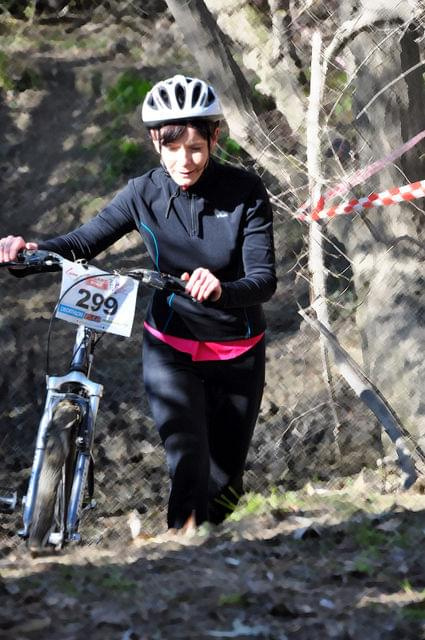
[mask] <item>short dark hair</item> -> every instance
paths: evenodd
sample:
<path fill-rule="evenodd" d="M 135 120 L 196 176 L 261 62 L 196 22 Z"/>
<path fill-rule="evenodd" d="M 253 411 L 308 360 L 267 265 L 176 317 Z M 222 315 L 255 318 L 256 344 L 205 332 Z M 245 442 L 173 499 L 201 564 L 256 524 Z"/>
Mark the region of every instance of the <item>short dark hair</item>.
<path fill-rule="evenodd" d="M 190 126 L 194 128 L 199 134 L 203 138 L 208 141 L 209 145 L 212 136 L 219 125 L 219 121 L 215 121 L 198 119 L 191 121 L 192 120 L 185 121 L 179 120 L 179 121 L 167 123 L 158 128 L 160 144 L 165 145 L 169 144 L 179 139 L 184 133 L 187 127 Z"/>

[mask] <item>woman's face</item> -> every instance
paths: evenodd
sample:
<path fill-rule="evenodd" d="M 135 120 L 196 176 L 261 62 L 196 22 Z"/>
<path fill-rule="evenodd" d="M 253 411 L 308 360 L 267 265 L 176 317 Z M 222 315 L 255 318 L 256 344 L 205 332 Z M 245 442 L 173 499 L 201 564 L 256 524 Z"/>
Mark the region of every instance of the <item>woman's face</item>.
<path fill-rule="evenodd" d="M 218 131 L 211 137 L 210 146 L 210 150 L 208 147 L 208 141 L 200 135 L 198 131 L 191 126 L 187 126 L 180 138 L 167 144 L 159 145 L 159 140 L 157 136 L 153 137 L 153 142 L 157 151 L 161 153 L 161 158 L 168 172 L 176 184 L 184 188 L 194 185 L 201 176 L 209 159 L 210 152 L 214 147 L 217 141 Z"/>

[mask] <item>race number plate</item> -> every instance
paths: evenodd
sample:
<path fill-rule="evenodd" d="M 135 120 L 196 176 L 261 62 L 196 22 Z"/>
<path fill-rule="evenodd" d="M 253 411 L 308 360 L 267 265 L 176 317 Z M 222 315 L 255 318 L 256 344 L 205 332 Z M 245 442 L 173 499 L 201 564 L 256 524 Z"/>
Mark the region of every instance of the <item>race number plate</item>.
<path fill-rule="evenodd" d="M 99 331 L 112 333 L 127 337 L 131 335 L 135 311 L 138 282 L 131 278 L 115 274 L 108 274 L 94 267 L 63 260 L 62 282 L 60 296 L 55 316 L 59 318 L 75 324 L 81 324 Z"/>

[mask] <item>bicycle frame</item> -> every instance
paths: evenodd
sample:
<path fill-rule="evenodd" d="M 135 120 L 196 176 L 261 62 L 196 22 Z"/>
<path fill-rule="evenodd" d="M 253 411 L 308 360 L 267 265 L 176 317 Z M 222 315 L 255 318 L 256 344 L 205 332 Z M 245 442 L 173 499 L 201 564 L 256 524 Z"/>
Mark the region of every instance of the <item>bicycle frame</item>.
<path fill-rule="evenodd" d="M 72 480 L 72 487 L 65 517 L 65 522 L 61 523 L 61 531 L 50 533 L 49 544 L 60 545 L 67 541 L 80 541 L 78 530 L 80 514 L 93 445 L 96 418 L 100 399 L 103 391 L 103 386 L 89 379 L 96 332 L 83 326 L 78 326 L 75 340 L 72 360 L 68 373 L 63 376 L 46 376 L 47 393 L 44 407 L 38 430 L 32 468 L 27 493 L 23 500 L 23 529 L 19 532 L 20 536 L 26 538 L 29 534 L 40 475 L 45 453 L 48 436 L 48 428 L 51 423 L 55 407 L 65 399 L 71 399 L 82 407 L 83 418 L 79 426 L 76 444 L 78 452 Z"/>
<path fill-rule="evenodd" d="M 88 475 L 90 468 L 98 407 L 103 391 L 103 386 L 89 379 L 94 350 L 100 331 L 81 325 L 77 329 L 71 364 L 65 376 L 46 376 L 46 397 L 41 419 L 39 423 L 31 472 L 26 495 L 23 499 L 23 527 L 17 534 L 24 538 L 34 538 L 37 546 L 47 542 L 58 547 L 69 541 L 80 541 L 81 537 L 78 531 L 80 517 L 83 510 L 83 500 L 85 489 L 88 484 L 90 502 L 86 508 L 95 507 Z M 31 250 L 22 252 L 15 261 L 0 263 L 0 267 L 24 270 L 24 275 L 45 272 L 56 272 L 62 270 L 63 258 L 59 255 L 45 250 Z M 152 288 L 185 295 L 185 282 L 175 276 L 148 269 L 131 269 L 124 274 Z M 69 438 L 62 449 L 57 466 L 52 467 L 55 474 L 53 481 L 44 494 L 39 491 L 40 485 L 44 486 L 51 469 L 49 465 L 49 444 L 52 435 Z M 66 415 L 66 407 L 59 406 L 69 400 L 76 417 L 65 424 L 55 418 L 59 414 Z M 0 506 L 6 506 L 10 511 L 16 504 L 17 494 L 9 492 L 0 498 Z M 47 504 L 47 520 L 40 520 L 40 514 Z M 50 521 L 51 506 L 55 512 Z M 49 496 L 53 499 L 49 502 L 45 499 Z"/>

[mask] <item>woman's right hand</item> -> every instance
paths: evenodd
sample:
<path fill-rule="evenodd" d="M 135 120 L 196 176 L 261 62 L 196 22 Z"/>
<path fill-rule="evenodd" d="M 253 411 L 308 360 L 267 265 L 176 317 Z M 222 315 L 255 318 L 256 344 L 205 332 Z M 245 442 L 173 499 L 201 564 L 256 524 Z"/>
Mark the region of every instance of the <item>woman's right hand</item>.
<path fill-rule="evenodd" d="M 32 242 L 27 242 L 20 236 L 14 236 L 10 235 L 0 239 L 0 262 L 7 262 L 16 260 L 19 252 L 24 249 L 31 250 L 37 250 L 39 244 Z"/>

